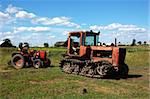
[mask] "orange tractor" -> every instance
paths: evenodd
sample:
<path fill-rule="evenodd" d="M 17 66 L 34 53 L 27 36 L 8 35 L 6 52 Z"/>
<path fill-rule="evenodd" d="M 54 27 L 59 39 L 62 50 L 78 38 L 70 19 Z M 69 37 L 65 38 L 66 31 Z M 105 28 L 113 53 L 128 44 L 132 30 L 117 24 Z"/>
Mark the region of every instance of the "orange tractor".
<path fill-rule="evenodd" d="M 81 31 L 77 32 L 69 32 L 67 53 L 63 55 L 64 59 L 61 61 L 60 66 L 63 72 L 77 74 L 84 76 L 99 78 L 106 77 L 115 77 L 126 78 L 128 74 L 128 67 L 124 62 L 126 54 L 126 50 L 125 48 L 121 48 L 114 46 L 108 46 L 110 47 L 103 46 L 99 46 L 98 43 L 99 43 L 98 41 L 100 32 L 96 33 L 92 31 L 82 32 L 84 31 Z"/>
<path fill-rule="evenodd" d="M 34 66 L 36 68 L 45 67 L 49 67 L 51 63 L 51 62 L 46 56 L 46 51 L 42 51 L 30 50 L 29 52 L 29 44 L 27 43 L 20 43 L 19 46 L 19 52 L 15 53 L 12 54 L 12 58 L 10 62 L 8 63 L 12 65 L 13 65 L 14 68 L 19 69 L 24 68 L 22 67 L 27 67 Z"/>

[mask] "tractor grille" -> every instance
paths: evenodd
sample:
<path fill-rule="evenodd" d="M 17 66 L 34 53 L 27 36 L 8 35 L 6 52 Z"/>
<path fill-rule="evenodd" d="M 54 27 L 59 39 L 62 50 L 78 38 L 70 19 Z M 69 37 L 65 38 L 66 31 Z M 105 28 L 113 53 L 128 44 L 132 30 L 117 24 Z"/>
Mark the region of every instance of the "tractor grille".
<path fill-rule="evenodd" d="M 112 50 L 93 50 L 93 57 L 106 58 L 112 58 Z"/>

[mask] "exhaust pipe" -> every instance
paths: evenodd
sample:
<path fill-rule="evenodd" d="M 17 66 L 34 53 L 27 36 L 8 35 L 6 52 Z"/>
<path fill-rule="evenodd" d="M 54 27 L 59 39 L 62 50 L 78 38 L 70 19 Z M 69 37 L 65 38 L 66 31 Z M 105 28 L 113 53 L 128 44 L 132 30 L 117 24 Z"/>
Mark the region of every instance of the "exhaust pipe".
<path fill-rule="evenodd" d="M 117 39 L 115 37 L 115 46 L 117 46 Z"/>

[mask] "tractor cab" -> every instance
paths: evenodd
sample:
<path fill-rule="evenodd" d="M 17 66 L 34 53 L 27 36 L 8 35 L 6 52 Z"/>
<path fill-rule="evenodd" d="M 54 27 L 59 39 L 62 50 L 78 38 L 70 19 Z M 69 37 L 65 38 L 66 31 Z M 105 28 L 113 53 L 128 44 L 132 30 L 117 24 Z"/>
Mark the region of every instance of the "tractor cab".
<path fill-rule="evenodd" d="M 101 32 L 95 33 L 92 31 L 88 32 L 90 31 L 84 32 L 80 31 L 78 32 L 73 32 L 69 33 L 68 44 L 68 54 L 72 56 L 81 56 L 85 53 L 82 51 L 86 48 L 84 47 L 92 46 L 96 46 L 98 45 L 99 33 Z"/>

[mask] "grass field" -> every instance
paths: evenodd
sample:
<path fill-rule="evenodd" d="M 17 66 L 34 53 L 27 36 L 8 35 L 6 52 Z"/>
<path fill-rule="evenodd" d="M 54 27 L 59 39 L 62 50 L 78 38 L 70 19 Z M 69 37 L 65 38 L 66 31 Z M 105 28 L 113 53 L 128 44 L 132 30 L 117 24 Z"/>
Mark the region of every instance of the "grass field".
<path fill-rule="evenodd" d="M 130 70 L 129 73 L 129 78 L 127 79 L 113 80 L 115 79 L 95 79 L 84 77 L 78 75 L 66 74 L 61 71 L 58 66 L 61 59 L 61 54 L 66 52 L 64 51 L 67 51 L 63 48 L 37 48 L 35 49 L 42 50 L 47 50 L 48 52 L 48 57 L 51 59 L 52 63 L 52 67 L 46 68 L 37 69 L 31 68 L 26 68 L 19 70 L 12 68 L 12 66 L 8 66 L 7 63 L 11 56 L 11 53 L 17 51 L 17 49 L 11 49 L 7 48 L 3 49 L 1 47 L 0 52 L 0 99 L 146 99 L 150 98 L 149 95 L 150 90 L 149 87 L 149 60 L 150 48 L 147 46 L 132 47 L 128 46 L 127 49 L 126 63 L 128 64 Z M 83 94 L 83 89 L 87 89 L 87 93 Z"/>

